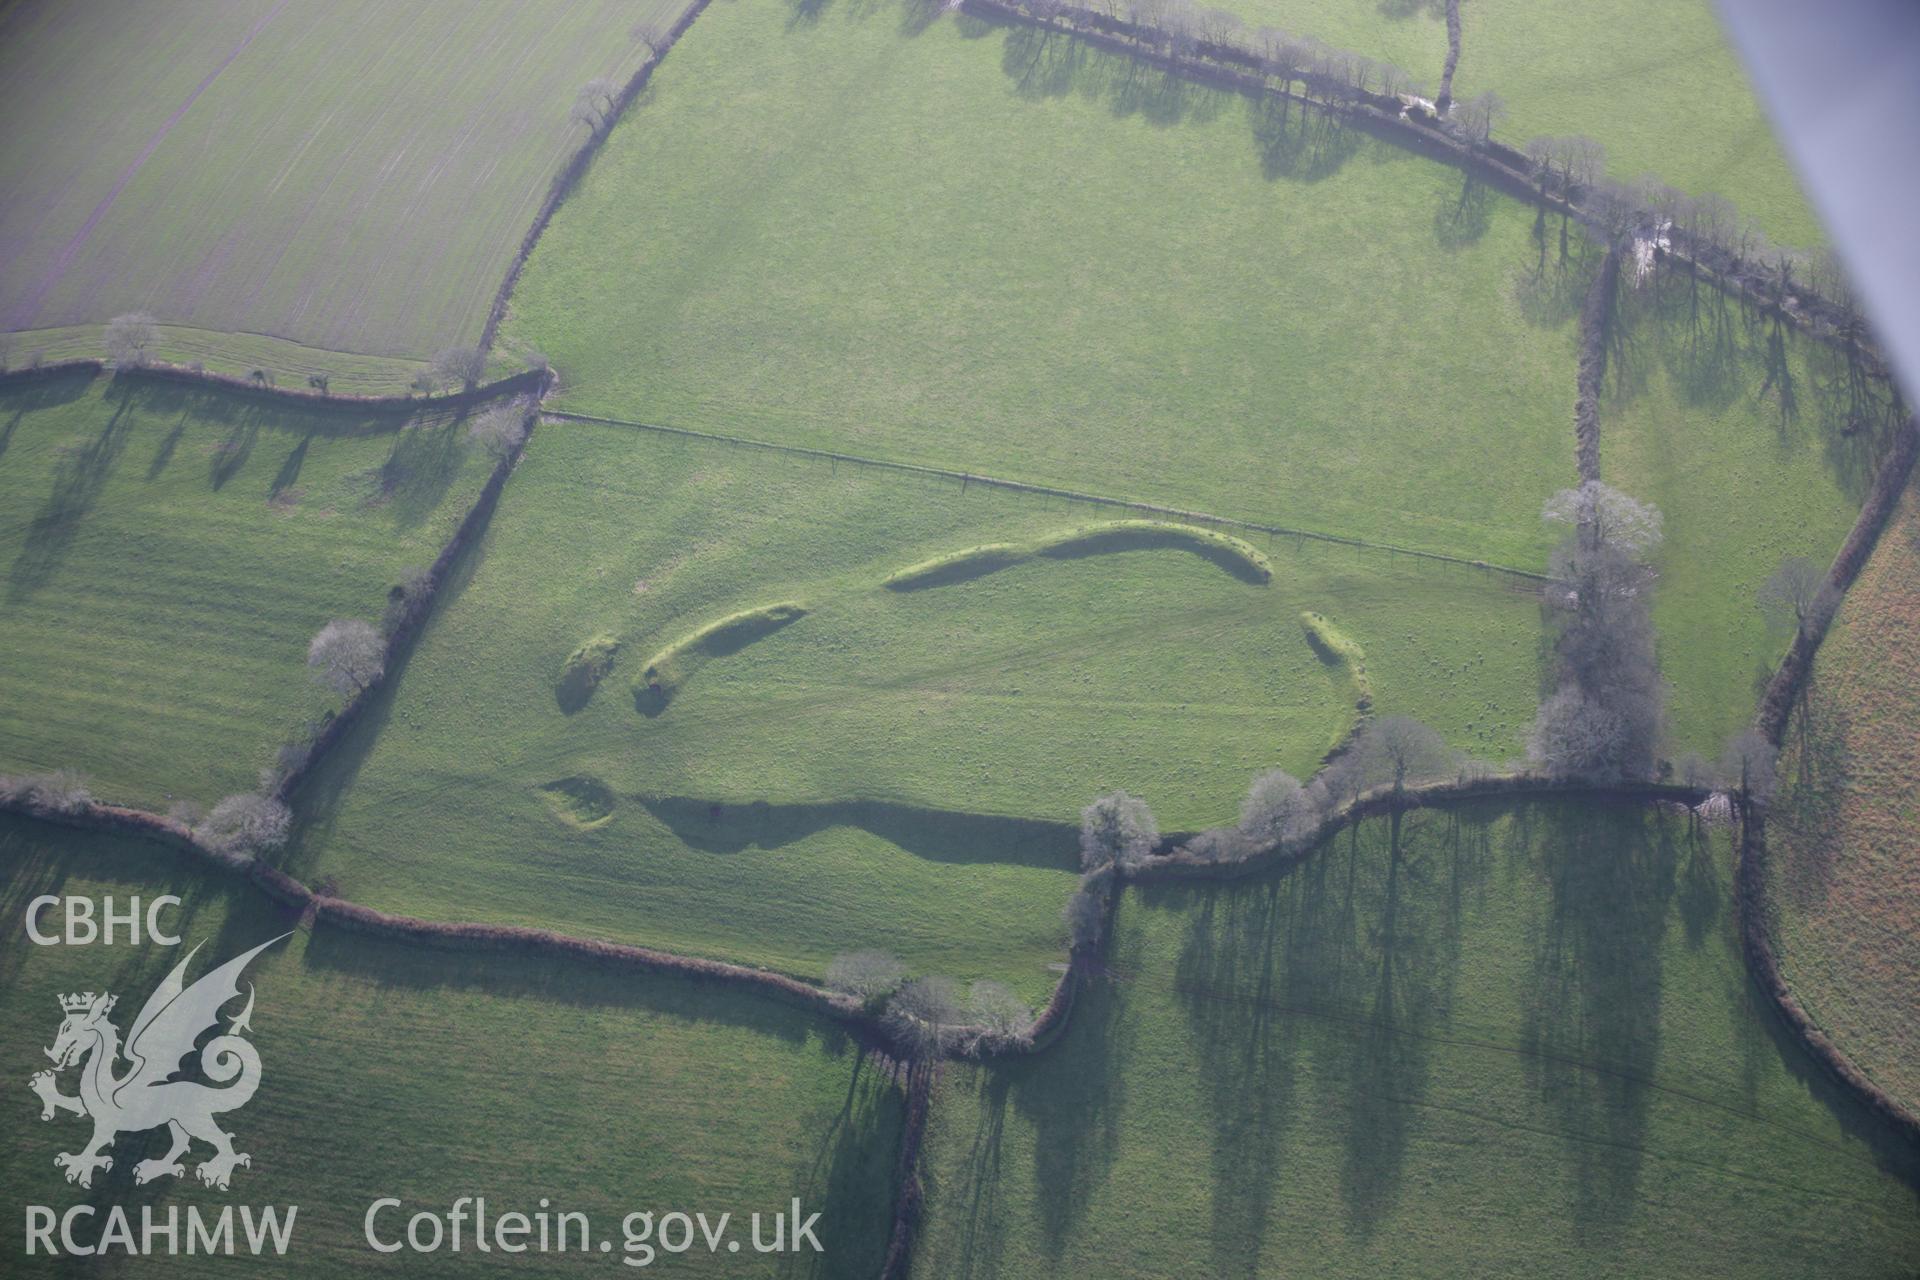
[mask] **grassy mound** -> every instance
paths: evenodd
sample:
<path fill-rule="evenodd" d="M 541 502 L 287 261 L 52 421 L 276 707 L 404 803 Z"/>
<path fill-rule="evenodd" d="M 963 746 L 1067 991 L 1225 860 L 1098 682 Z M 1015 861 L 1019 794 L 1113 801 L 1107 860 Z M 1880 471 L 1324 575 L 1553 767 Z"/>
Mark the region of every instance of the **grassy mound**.
<path fill-rule="evenodd" d="M 231 1197 L 244 1203 L 301 1205 L 286 1274 L 341 1275 L 367 1267 L 363 1206 L 387 1192 L 407 1199 L 407 1213 L 485 1189 L 490 1208 L 533 1210 L 542 1195 L 590 1216 L 592 1235 L 621 1245 L 620 1218 L 639 1207 L 682 1206 L 732 1214 L 738 1231 L 751 1212 L 772 1213 L 798 1195 L 817 1223 L 829 1275 L 875 1276 L 884 1253 L 902 1111 L 900 1094 L 840 1032 L 792 1008 L 728 988 L 507 952 L 433 950 L 322 927 L 300 930 L 253 961 L 246 976 L 259 994 L 251 1035 L 264 1066 L 259 1094 L 227 1123 L 253 1162 L 235 1173 Z M 85 1141 L 85 1122 L 68 1114 L 43 1124 L 23 1082 L 49 1065 L 42 1052 L 61 1016 L 52 994 L 112 986 L 121 1028 L 191 945 L 205 944 L 188 977 L 295 926 L 246 883 L 207 877 L 157 846 L 0 819 L 0 897 L 12 904 L 46 891 L 116 899 L 178 894 L 182 947 L 36 947 L 15 927 L 0 948 L 0 1019 L 17 1030 L 0 1049 L 0 1065 L 18 1093 L 0 1160 L 0 1192 L 9 1202 L 68 1206 L 88 1195 L 65 1182 L 51 1156 Z M 134 1187 L 133 1162 L 158 1152 L 147 1135 L 124 1134 L 93 1194 L 125 1197 L 137 1228 L 143 1203 L 162 1221 L 173 1207 L 216 1213 L 229 1197 L 185 1176 Z M 19 1213 L 0 1222 L 9 1276 L 63 1275 L 60 1263 L 24 1256 Z M 777 1259 L 742 1253 L 768 1269 L 746 1270 L 740 1257 L 689 1255 L 694 1273 L 771 1276 Z M 145 1275 L 215 1274 L 205 1259 L 179 1256 L 128 1269 Z M 503 1046 L 523 1046 L 554 1068 L 530 1075 L 499 1069 Z M 571 1254 L 540 1266 L 626 1273 L 599 1255 Z M 428 1260 L 468 1271 L 476 1253 L 468 1251 Z M 80 1227 L 95 1239 L 105 1214 Z"/>
<path fill-rule="evenodd" d="M 882 584 L 890 590 L 909 591 L 948 585 L 984 576 L 1038 556 L 1059 559 L 1168 547 L 1194 552 L 1245 581 L 1264 584 L 1272 579 L 1272 567 L 1266 556 L 1240 538 L 1172 522 L 1144 520 L 1125 520 L 1075 528 L 1021 544 L 997 543 L 971 547 L 910 565 L 887 576 Z"/>
<path fill-rule="evenodd" d="M 950 1067 L 932 1112 L 925 1157 L 927 1195 L 914 1273 L 927 1278 L 1277 1276 L 1374 1277 L 1386 1274 L 1586 1277 L 1896 1275 L 1920 1266 L 1911 1161 L 1863 1140 L 1862 1116 L 1774 1031 L 1746 976 L 1732 911 L 1730 841 L 1673 815 L 1615 805 L 1559 803 L 1418 812 L 1339 833 L 1304 866 L 1237 885 L 1168 885 L 1128 892 L 1118 907 L 1108 976 L 1080 991 L 1066 1032 L 1037 1057 L 995 1067 Z"/>
<path fill-rule="evenodd" d="M 1193 552 L 1246 581 L 1265 584 L 1272 578 L 1272 567 L 1266 556 L 1241 539 L 1205 529 L 1165 521 L 1129 520 L 1094 525 L 1040 541 L 1035 548 L 1037 554 L 1055 558 L 1067 558 L 1162 547 L 1170 547 Z"/>
<path fill-rule="evenodd" d="M 610 820 L 617 805 L 617 798 L 612 789 L 601 779 L 585 775 L 575 775 L 543 784 L 540 788 L 554 812 L 564 823 L 583 830 L 598 827 Z"/>
<path fill-rule="evenodd" d="M 796 603 L 786 602 L 743 610 L 706 625 L 660 650 L 651 658 L 632 686 L 636 704 L 651 714 L 663 709 L 682 685 L 710 659 L 733 654 L 805 616 L 808 609 Z"/>
<path fill-rule="evenodd" d="M 564 713 L 571 714 L 585 706 L 590 700 L 600 681 L 611 671 L 621 643 L 613 636 L 601 634 L 593 637 L 572 651 L 564 662 L 560 677 L 555 685 L 555 699 Z"/>
<path fill-rule="evenodd" d="M 968 548 L 920 562 L 889 574 L 883 581 L 883 586 L 894 591 L 910 591 L 953 584 L 986 575 L 1030 558 L 1032 551 L 1027 547 L 999 543 Z"/>
<path fill-rule="evenodd" d="M 534 436 L 494 515 L 485 556 L 424 634 L 394 695 L 391 727 L 313 784 L 342 786 L 333 822 L 287 858 L 311 879 L 332 875 L 374 907 L 423 916 L 536 923 L 817 976 L 835 952 L 875 946 L 897 952 L 917 971 L 1000 979 L 1043 999 L 1062 951 L 1061 905 L 1073 885 L 1075 819 L 1090 797 L 1119 787 L 1147 798 L 1168 831 L 1231 821 L 1253 773 L 1276 766 L 1304 776 L 1355 715 L 1346 673 L 1322 663 L 1302 637 L 1300 611 L 1322 610 L 1364 649 L 1377 699 L 1433 723 L 1460 750 L 1508 754 L 1537 705 L 1538 603 L 1482 572 L 1323 543 L 1289 544 L 1261 589 L 1167 552 L 1109 557 L 1079 568 L 1037 558 L 953 590 L 882 591 L 887 572 L 962 547 L 1033 544 L 1063 528 L 1058 502 L 845 467 L 824 475 L 772 455 L 588 424 L 547 424 Z M 642 722 L 625 693 L 649 653 L 707 620 L 782 599 L 806 602 L 812 615 L 702 671 L 668 713 Z M 549 690 L 557 655 L 600 632 L 627 638 L 614 675 L 622 693 L 561 716 Z M 578 774 L 603 779 L 622 799 L 605 825 L 559 840 L 540 784 Z M 688 806 L 657 809 L 635 797 L 689 797 Z M 439 788 L 435 805 L 419 803 L 421 777 Z"/>
<path fill-rule="evenodd" d="M 1317 612 L 1303 611 L 1300 616 L 1309 645 L 1325 664 L 1344 668 L 1354 691 L 1356 708 L 1364 712 L 1372 707 L 1372 690 L 1366 667 L 1365 653 L 1362 647 Z"/>

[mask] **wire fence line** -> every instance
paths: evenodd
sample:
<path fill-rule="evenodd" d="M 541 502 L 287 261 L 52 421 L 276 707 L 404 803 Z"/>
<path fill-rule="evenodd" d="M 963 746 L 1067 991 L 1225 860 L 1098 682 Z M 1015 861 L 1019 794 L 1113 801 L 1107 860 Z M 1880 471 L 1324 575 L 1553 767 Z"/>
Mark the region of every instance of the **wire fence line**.
<path fill-rule="evenodd" d="M 1533 584 L 1552 581 L 1547 574 L 1486 561 L 1347 536 L 1237 518 L 1147 502 L 928 465 L 872 457 L 687 428 L 543 408 L 541 415 L 544 420 L 611 426 L 814 459 L 960 482 L 963 488 L 974 485 L 1104 507 L 1214 528 L 1223 528 L 1369 550 L 1485 571 Z"/>

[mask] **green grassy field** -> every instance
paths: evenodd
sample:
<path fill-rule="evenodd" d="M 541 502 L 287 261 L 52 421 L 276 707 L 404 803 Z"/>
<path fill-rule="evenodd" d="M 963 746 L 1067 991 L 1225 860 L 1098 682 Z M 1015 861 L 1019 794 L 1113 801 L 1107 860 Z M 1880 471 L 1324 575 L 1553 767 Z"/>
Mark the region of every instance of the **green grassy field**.
<path fill-rule="evenodd" d="M 1447 52 L 1444 0 L 1235 0 L 1223 7 L 1240 18 L 1250 30 L 1270 25 L 1295 36 L 1314 38 L 1330 46 L 1388 62 L 1407 72 L 1429 95 L 1435 92 Z"/>
<path fill-rule="evenodd" d="M 165 810 L 172 797 L 209 804 L 225 793 L 251 789 L 281 740 L 337 700 L 310 680 L 304 658 L 311 635 L 332 616 L 379 621 L 388 589 L 407 569 L 430 564 L 477 493 L 491 462 L 458 422 L 434 421 L 401 428 L 404 419 L 269 410 L 242 396 L 81 375 L 0 390 L 0 560 L 7 564 L 0 637 L 0 771 L 75 768 L 91 775 L 102 798 Z"/>
<path fill-rule="evenodd" d="M 431 917 L 525 921 L 817 974 L 835 951 L 882 944 L 924 969 L 1008 979 L 1037 999 L 1062 951 L 1061 905 L 1070 889 L 1078 809 L 1100 791 L 1123 786 L 1153 802 L 1169 831 L 1229 820 L 1254 772 L 1277 764 L 1304 776 L 1353 719 L 1355 692 L 1346 668 L 1317 657 L 1299 615 L 1322 611 L 1363 648 L 1377 708 L 1425 715 L 1462 748 L 1511 756 L 1534 707 L 1540 629 L 1533 595 L 1479 571 L 1317 543 L 1259 545 L 1273 579 L 1253 581 L 1177 544 L 1036 555 L 993 573 L 904 591 L 882 585 L 895 570 L 982 543 L 1041 544 L 1106 516 L 1082 505 L 613 427 L 553 422 L 538 429 L 495 515 L 482 557 L 427 630 L 392 699 L 301 802 L 315 817 L 292 866 L 372 905 Z M 664 700 L 649 694 L 647 658 L 716 620 L 778 601 L 804 604 L 807 615 L 732 651 L 707 654 Z M 620 645 L 585 704 L 557 690 L 568 654 L 597 636 Z"/>
<path fill-rule="evenodd" d="M 1685 281 L 1668 281 L 1664 297 L 1627 295 L 1622 303 L 1622 347 L 1616 349 L 1601 410 L 1601 467 L 1608 482 L 1662 509 L 1667 539 L 1657 557 L 1660 576 L 1654 611 L 1663 673 L 1672 684 L 1668 721 L 1674 754 L 1693 748 L 1714 759 L 1725 741 L 1749 722 L 1763 684 L 1787 647 L 1785 637 L 1768 635 L 1755 593 L 1785 555 L 1806 555 L 1824 566 L 1842 544 L 1866 492 L 1877 452 L 1872 431 L 1848 438 L 1835 420 L 1841 401 L 1826 354 L 1787 335 L 1778 365 L 1792 381 L 1789 395 L 1770 385 L 1767 328 L 1754 329 L 1713 291 L 1703 289 L 1697 331 Z"/>
<path fill-rule="evenodd" d="M 577 90 L 594 76 L 629 77 L 646 55 L 628 29 L 647 18 L 668 26 L 683 8 L 676 0 L 579 0 L 534 9 L 503 3 L 269 5 L 262 0 L 156 4 L 132 12 L 27 1 L 0 9 L 0 107 L 14 140 L 0 159 L 0 240 L 10 248 L 0 267 L 0 330 L 20 331 L 19 350 L 61 342 L 59 330 L 145 309 L 164 322 L 236 339 L 167 346 L 168 356 L 211 345 L 213 365 L 262 358 L 260 334 L 302 345 L 293 356 L 332 367 L 327 351 L 419 358 L 477 338 L 493 296 L 554 175 L 586 133 L 567 116 Z"/>
<path fill-rule="evenodd" d="M 1788 734 L 1781 791 L 1767 825 L 1773 936 L 1783 970 L 1804 1008 L 1852 1061 L 1909 1108 L 1920 1107 L 1920 935 L 1913 925 L 1920 888 L 1920 805 L 1913 781 L 1920 766 L 1920 502 L 1911 491 L 1854 587 L 1819 653 L 1811 686 Z"/>
<path fill-rule="evenodd" d="M 240 883 L 209 879 L 154 845 L 58 832 L 39 825 L 0 818 L 0 896 L 11 924 L 0 958 L 0 1008 L 9 1027 L 0 1188 L 15 1209 L 0 1228 L 12 1275 L 67 1273 L 46 1259 L 24 1260 L 20 1205 L 125 1204 L 196 1205 L 211 1213 L 228 1203 L 300 1206 L 287 1263 L 309 1274 L 431 1268 L 519 1275 L 609 1268 L 607 1256 L 475 1253 L 376 1255 L 361 1238 L 366 1206 L 383 1195 L 444 1214 L 457 1195 L 486 1195 L 490 1213 L 535 1212 L 541 1196 L 590 1216 L 594 1241 L 612 1239 L 618 1259 L 623 1215 L 637 1210 L 731 1213 L 743 1239 L 749 1214 L 784 1208 L 795 1195 L 814 1213 L 825 1254 L 775 1262 L 755 1254 L 660 1256 L 659 1266 L 699 1274 L 873 1276 L 885 1245 L 901 1116 L 900 1094 L 836 1029 L 789 1008 L 719 988 L 523 957 L 443 953 L 303 927 L 247 969 L 257 994 L 252 1037 L 263 1061 L 262 1086 L 250 1105 L 221 1117 L 253 1159 L 224 1194 L 191 1180 L 192 1154 L 187 1178 L 134 1186 L 134 1161 L 164 1149 L 164 1134 L 121 1138 L 114 1165 L 87 1191 L 65 1184 L 51 1157 L 85 1142 L 85 1122 L 67 1114 L 45 1124 L 27 1083 L 59 1026 L 58 994 L 106 988 L 121 998 L 114 1019 L 124 1033 L 147 995 L 193 944 L 206 944 L 187 978 L 293 927 L 295 920 Z M 184 899 L 181 949 L 29 946 L 19 924 L 27 899 L 41 893 L 126 897 L 172 892 Z M 139 1274 L 230 1273 L 233 1262 L 183 1258 L 146 1260 Z M 397 1236 L 405 1221 L 390 1212 L 379 1221 L 384 1234 Z"/>
<path fill-rule="evenodd" d="M 917 1274 L 944 1280 L 1001 1276 L 1370 1276 L 1397 1274 L 1905 1276 L 1920 1262 L 1916 1193 L 1888 1170 L 1812 1066 L 1776 1038 L 1747 981 L 1735 942 L 1725 835 L 1694 839 L 1685 820 L 1629 809 L 1565 805 L 1412 814 L 1395 839 L 1386 819 L 1344 835 L 1295 873 L 1240 885 L 1132 890 L 1120 904 L 1109 978 L 1083 992 L 1064 1037 L 1033 1059 L 992 1068 L 951 1068 L 936 1099 L 928 1145 L 928 1211 L 915 1258 Z"/>
<path fill-rule="evenodd" d="M 903 30 L 900 9 L 828 5 L 807 21 L 776 0 L 744 0 L 706 12 L 662 67 L 640 109 L 615 129 L 589 176 L 543 237 L 514 296 L 508 332 L 555 359 L 563 408 L 949 466 L 1518 564 L 1545 558 L 1537 503 L 1570 478 L 1571 314 L 1526 307 L 1514 289 L 1530 258 L 1529 215 L 1516 204 L 1463 190 L 1457 171 L 1291 113 L 1285 126 L 1234 96 L 1194 88 L 1068 42 L 949 16 Z"/>
<path fill-rule="evenodd" d="M 1658 3 L 1653 0 L 1463 0 L 1463 55 L 1455 84 L 1457 97 L 1492 89 L 1502 95 L 1511 114 L 1500 135 L 1518 144 L 1535 135 L 1585 134 L 1605 144 L 1610 176 L 1628 181 L 1648 172 L 1690 194 L 1717 193 L 1731 200 L 1777 244 L 1813 248 L 1825 238 L 1718 19 L 1712 0 Z"/>
<path fill-rule="evenodd" d="M 1495 135 L 1517 147 L 1535 135 L 1585 134 L 1606 145 L 1610 176 L 1627 181 L 1649 173 L 1690 194 L 1718 193 L 1730 199 L 1777 243 L 1805 248 L 1824 243 L 1824 235 L 1709 0 L 1664 4 L 1648 0 L 1462 0 L 1462 54 L 1454 86 L 1457 99 L 1491 90 L 1500 94 L 1510 113 Z M 1225 7 L 1252 28 L 1269 25 L 1400 66 L 1430 95 L 1436 91 L 1446 54 L 1445 6 L 1437 0 L 1234 0 Z"/>

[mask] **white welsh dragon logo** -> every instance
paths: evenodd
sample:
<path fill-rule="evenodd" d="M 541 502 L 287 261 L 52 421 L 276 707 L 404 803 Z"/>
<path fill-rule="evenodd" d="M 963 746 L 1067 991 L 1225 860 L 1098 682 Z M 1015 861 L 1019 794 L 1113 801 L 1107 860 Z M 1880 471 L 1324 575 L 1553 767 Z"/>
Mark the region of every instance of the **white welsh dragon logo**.
<path fill-rule="evenodd" d="M 141 1161 L 135 1168 L 136 1183 L 185 1173 L 179 1159 L 195 1138 L 213 1146 L 216 1153 L 195 1168 L 201 1182 L 225 1190 L 235 1167 L 250 1164 L 250 1156 L 236 1151 L 214 1116 L 240 1108 L 252 1098 L 260 1081 L 261 1063 L 257 1051 L 241 1034 L 249 1029 L 254 997 L 250 983 L 246 1007 L 230 1020 L 228 1032 L 214 1037 L 200 1050 L 200 1070 L 220 1088 L 173 1078 L 201 1035 L 218 1024 L 221 1008 L 240 994 L 236 981 L 249 962 L 267 947 L 289 936 L 284 934 L 237 957 L 186 987 L 182 978 L 197 944 L 150 996 L 134 1021 L 122 1050 L 118 1029 L 107 1019 L 118 997 L 90 992 L 59 997 L 64 1017 L 53 1047 L 44 1051 L 56 1066 L 36 1074 L 28 1081 L 43 1103 L 42 1120 L 50 1120 L 60 1110 L 92 1118 L 93 1138 L 79 1151 L 53 1157 L 69 1181 L 89 1188 L 95 1171 L 112 1168 L 107 1151 L 118 1134 L 167 1126 L 172 1145 L 163 1157 Z M 60 1094 L 55 1074 L 84 1060 L 77 1097 Z M 114 1075 L 121 1056 L 131 1064 L 124 1074 Z"/>

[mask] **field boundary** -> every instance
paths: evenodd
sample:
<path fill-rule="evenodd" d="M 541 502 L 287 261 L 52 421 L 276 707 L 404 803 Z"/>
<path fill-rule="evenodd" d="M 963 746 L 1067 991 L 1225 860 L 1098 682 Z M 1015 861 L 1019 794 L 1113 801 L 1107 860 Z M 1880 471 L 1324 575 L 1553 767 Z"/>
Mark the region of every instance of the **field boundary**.
<path fill-rule="evenodd" d="M 647 85 L 655 68 L 711 1 L 693 0 L 615 97 L 603 125 L 588 138 L 550 182 L 549 191 L 508 266 L 485 321 L 479 343 L 481 350 L 490 351 L 506 314 L 512 292 L 527 261 L 552 218 L 590 167 L 593 159 L 622 116 Z"/>
<path fill-rule="evenodd" d="M 1784 291 L 1759 262 L 1750 262 L 1722 244 L 1692 243 L 1686 231 L 1645 208 L 1623 206 L 1632 196 L 1628 189 L 1565 181 L 1561 192 L 1550 192 L 1532 176 L 1533 165 L 1524 152 L 1490 137 L 1471 144 L 1442 129 L 1438 118 L 1394 95 L 1385 95 L 1337 81 L 1303 64 L 1285 71 L 1285 86 L 1275 86 L 1268 58 L 1235 44 L 1195 39 L 1058 0 L 1040 0 L 1045 10 L 1028 9 L 1028 0 L 957 0 L 956 8 L 977 18 L 1015 22 L 1064 35 L 1165 70 L 1191 82 L 1216 86 L 1257 99 L 1289 99 L 1353 121 L 1377 137 L 1473 172 L 1523 203 L 1566 215 L 1609 238 L 1628 229 L 1660 226 L 1658 256 L 1687 266 L 1746 302 L 1781 315 L 1792 326 L 1821 341 L 1858 355 L 1878 378 L 1888 377 L 1886 361 L 1851 311 L 1802 283 Z M 1297 82 L 1308 92 L 1292 91 Z"/>
<path fill-rule="evenodd" d="M 91 801 L 69 811 L 52 812 L 22 800 L 0 798 L 0 812 L 60 826 L 142 838 L 185 853 L 212 869 L 238 876 L 281 905 L 298 910 L 306 922 L 431 947 L 458 950 L 525 950 L 597 960 L 657 972 L 736 983 L 864 1029 L 876 1044 L 891 1045 L 893 1038 L 879 1018 L 859 1003 L 806 980 L 767 969 L 526 926 L 432 920 L 384 912 L 317 889 L 255 856 L 225 852 L 202 841 L 184 821 L 138 809 Z M 1695 803 L 1709 794 L 1704 788 L 1661 782 L 1599 783 L 1522 773 L 1368 789 L 1327 813 L 1311 835 L 1288 847 L 1271 845 L 1235 862 L 1208 861 L 1179 850 L 1153 856 L 1140 867 L 1119 872 L 1122 884 L 1187 879 L 1223 879 L 1294 867 L 1327 846 L 1331 837 L 1351 822 L 1380 814 L 1506 798 L 1545 798 L 1563 795 L 1615 798 L 1631 802 Z M 944 1058 L 1014 1057 L 1036 1051 L 1063 1030 L 1074 1002 L 1073 988 L 1097 961 L 1100 945 L 1072 949 L 1067 969 L 1025 1040 L 990 1049 L 978 1044 L 980 1028 L 959 1025 Z"/>
<path fill-rule="evenodd" d="M 1762 814 L 1747 812 L 1735 875 L 1735 902 L 1739 914 L 1742 949 L 1749 973 L 1796 1041 L 1846 1090 L 1908 1142 L 1920 1149 L 1920 1118 L 1873 1080 L 1815 1023 L 1786 980 L 1772 943 L 1766 871 L 1768 854 Z M 1882 463 L 1856 524 L 1829 568 L 1825 585 L 1835 601 L 1842 599 L 1868 561 L 1911 478 L 1920 455 L 1920 416 L 1909 421 Z M 1780 747 L 1819 650 L 1838 608 L 1820 610 L 1796 633 L 1792 646 L 1771 678 L 1754 727 L 1776 748 Z"/>
<path fill-rule="evenodd" d="M 1612 324 L 1622 245 L 1617 239 L 1610 244 L 1584 299 L 1578 319 L 1577 391 L 1574 412 L 1577 472 L 1582 483 L 1601 481 L 1600 450 L 1601 429 L 1599 404 L 1607 362 L 1607 344 Z"/>
<path fill-rule="evenodd" d="M 272 386 L 236 376 L 166 364 L 153 364 L 122 370 L 114 369 L 107 361 L 89 358 L 64 361 L 0 372 L 0 391 L 87 372 L 96 377 L 104 373 L 133 382 L 163 382 L 216 390 L 286 408 L 348 412 L 390 412 L 411 414 L 460 409 L 519 394 L 540 394 L 551 377 L 545 369 L 532 369 L 460 391 L 435 395 L 369 396 Z"/>
<path fill-rule="evenodd" d="M 1444 62 L 1435 103 L 1444 113 L 1450 105 L 1452 98 L 1452 86 L 1462 51 L 1462 25 L 1459 6 L 1461 0 L 1445 0 L 1445 21 L 1448 49 Z"/>
<path fill-rule="evenodd" d="M 1138 512 L 1209 528 L 1228 527 L 1262 534 L 1364 549 L 1472 568 L 1539 583 L 1551 582 L 1551 576 L 1497 563 L 1322 532 L 1264 523 L 1163 505 L 917 463 L 871 457 L 686 428 L 542 408 L 540 416 L 550 420 L 619 427 L 822 460 L 954 481 L 1032 495 Z"/>
<path fill-rule="evenodd" d="M 433 562 L 418 588 L 405 594 L 405 606 L 386 637 L 380 672 L 348 698 L 340 710 L 330 715 L 308 743 L 301 759 L 280 774 L 269 794 L 274 799 L 286 804 L 313 770 L 346 735 L 379 691 L 425 624 L 434 601 L 458 558 L 483 532 L 525 445 L 537 412 L 537 401 L 526 408 L 522 438 L 501 455 L 477 497 Z"/>

